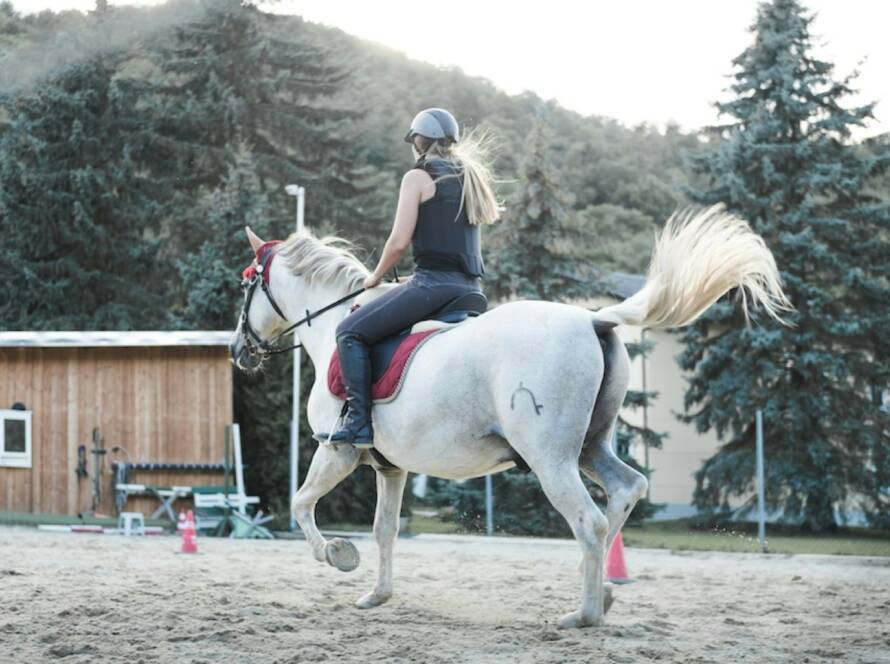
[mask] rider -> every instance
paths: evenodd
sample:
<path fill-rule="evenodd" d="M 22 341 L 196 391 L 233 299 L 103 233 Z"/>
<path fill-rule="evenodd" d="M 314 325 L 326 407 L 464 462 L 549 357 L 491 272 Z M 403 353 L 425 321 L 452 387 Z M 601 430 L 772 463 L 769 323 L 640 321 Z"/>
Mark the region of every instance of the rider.
<path fill-rule="evenodd" d="M 343 428 L 331 435 L 330 442 L 350 444 L 362 448 L 372 448 L 370 345 L 427 317 L 452 299 L 468 292 L 481 292 L 481 279 L 484 269 L 480 244 L 480 225 L 497 221 L 501 210 L 491 188 L 491 174 L 484 157 L 483 142 L 471 136 L 460 141 L 458 124 L 451 113 L 441 108 L 429 108 L 419 112 L 414 118 L 404 140 L 411 144 L 415 164 L 402 178 L 394 224 L 377 266 L 362 284 L 367 289 L 375 287 L 411 245 L 415 267 L 414 274 L 380 296 L 356 309 L 342 320 L 335 331 L 342 376 L 347 394 L 348 411 Z"/>

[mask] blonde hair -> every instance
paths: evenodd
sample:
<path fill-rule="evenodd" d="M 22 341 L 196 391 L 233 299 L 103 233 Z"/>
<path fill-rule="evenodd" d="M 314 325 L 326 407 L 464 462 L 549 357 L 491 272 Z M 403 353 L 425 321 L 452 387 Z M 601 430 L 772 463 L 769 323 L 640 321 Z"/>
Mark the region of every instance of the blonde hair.
<path fill-rule="evenodd" d="M 476 126 L 456 143 L 445 145 L 437 141 L 421 136 L 421 158 L 437 157 L 448 160 L 460 167 L 462 174 L 446 175 L 436 178 L 435 182 L 449 177 L 462 178 L 462 193 L 458 216 L 465 207 L 470 224 L 491 224 L 498 220 L 504 208 L 496 199 L 492 185 L 496 181 L 491 166 L 491 155 L 494 139 L 491 132 Z"/>

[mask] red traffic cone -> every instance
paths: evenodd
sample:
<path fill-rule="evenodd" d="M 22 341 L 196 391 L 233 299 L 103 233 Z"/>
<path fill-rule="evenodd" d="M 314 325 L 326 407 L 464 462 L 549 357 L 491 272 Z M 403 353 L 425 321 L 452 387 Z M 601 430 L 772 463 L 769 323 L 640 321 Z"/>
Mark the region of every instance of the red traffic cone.
<path fill-rule="evenodd" d="M 611 547 L 607 555 L 606 564 L 606 579 L 611 582 L 620 584 L 633 582 L 628 575 L 624 557 L 624 550 L 621 532 L 619 531 L 615 538 Z"/>
<path fill-rule="evenodd" d="M 182 540 L 180 552 L 183 553 L 197 553 L 197 538 L 194 520 L 192 511 L 190 509 L 185 518 L 185 522 L 182 528 Z"/>

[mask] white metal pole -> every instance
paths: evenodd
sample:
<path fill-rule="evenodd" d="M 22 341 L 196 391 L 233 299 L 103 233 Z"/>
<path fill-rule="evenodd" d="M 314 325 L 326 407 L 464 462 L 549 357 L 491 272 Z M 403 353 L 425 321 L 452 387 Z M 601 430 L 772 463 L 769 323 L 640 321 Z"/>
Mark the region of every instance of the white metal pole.
<path fill-rule="evenodd" d="M 296 348 L 293 355 L 293 383 L 292 416 L 290 430 L 290 494 L 291 500 L 297 491 L 298 485 L 299 459 L 299 421 L 301 393 L 300 382 L 301 349 Z M 286 188 L 287 193 L 296 197 L 297 201 L 296 224 L 297 233 L 303 229 L 304 221 L 304 206 L 305 188 L 289 184 Z M 294 530 L 298 527 L 295 518 L 291 511 L 290 516 L 290 530 Z M 296 343 L 297 332 L 294 330 L 294 343 Z"/>
<path fill-rule="evenodd" d="M 485 489 L 486 511 L 486 531 L 487 535 L 493 535 L 493 500 L 492 479 L 492 475 L 485 475 Z"/>
<path fill-rule="evenodd" d="M 765 550 L 765 506 L 764 483 L 764 461 L 763 438 L 763 423 L 762 412 L 759 408 L 756 412 L 756 466 L 757 484 L 758 516 L 758 538 L 759 540 L 758 549 L 762 554 Z"/>
<path fill-rule="evenodd" d="M 233 445 L 234 456 L 236 488 L 238 504 L 238 510 L 242 515 L 246 514 L 246 493 L 243 475 L 243 469 L 242 454 L 240 434 L 240 425 L 233 422 L 231 430 L 231 437 Z"/>

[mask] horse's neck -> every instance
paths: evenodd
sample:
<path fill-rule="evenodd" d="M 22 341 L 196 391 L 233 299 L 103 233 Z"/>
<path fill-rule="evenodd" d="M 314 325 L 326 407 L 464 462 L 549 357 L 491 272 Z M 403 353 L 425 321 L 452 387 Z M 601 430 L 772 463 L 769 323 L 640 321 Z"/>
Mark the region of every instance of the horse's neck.
<path fill-rule="evenodd" d="M 289 274 L 284 270 L 275 270 L 271 274 L 273 296 L 282 293 L 281 305 L 289 322 L 293 323 L 305 317 L 307 312 L 315 312 L 348 294 L 349 290 L 345 285 L 310 284 L 300 277 Z M 336 345 L 335 333 L 336 327 L 348 312 L 351 302 L 347 302 L 322 313 L 308 323 L 304 323 L 295 330 L 299 339 L 316 368 L 325 367 Z"/>

